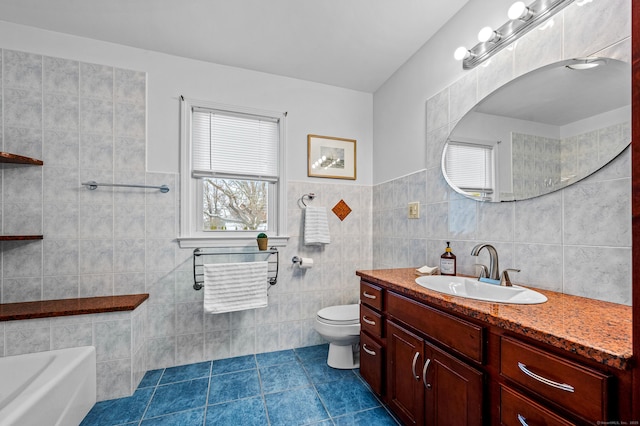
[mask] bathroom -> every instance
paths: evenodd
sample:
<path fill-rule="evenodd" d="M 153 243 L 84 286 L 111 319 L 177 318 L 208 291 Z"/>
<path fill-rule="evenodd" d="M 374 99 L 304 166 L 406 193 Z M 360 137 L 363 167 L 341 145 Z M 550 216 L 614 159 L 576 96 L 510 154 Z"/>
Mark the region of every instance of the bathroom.
<path fill-rule="evenodd" d="M 471 1 L 376 90 L 356 90 L 188 59 L 9 22 L 0 22 L 3 57 L 3 124 L 8 122 L 7 54 L 24 51 L 23 61 L 73 67 L 116 81 L 115 86 L 92 85 L 90 93 L 60 81 L 31 84 L 27 73 L 16 89 L 63 100 L 70 93 L 81 106 L 99 104 L 113 111 L 126 104 L 128 123 L 121 138 L 86 138 L 86 129 L 102 129 L 104 134 L 117 134 L 120 121 L 107 119 L 94 109 L 90 123 L 60 115 L 44 117 L 40 126 L 28 125 L 19 138 L 7 123 L 3 129 L 3 150 L 43 159 L 46 167 L 3 170 L 3 234 L 32 233 L 45 235 L 41 242 L 2 242 L 2 303 L 149 292 L 145 308 L 144 370 L 151 370 L 210 360 L 323 344 L 314 329 L 315 313 L 322 307 L 359 301 L 357 269 L 435 265 L 448 240 L 459 259 L 459 273 L 472 273 L 471 247 L 486 240 L 498 247 L 502 266 L 522 269 L 513 281 L 556 291 L 632 305 L 630 150 L 591 178 L 571 188 L 528 201 L 502 205 L 477 203 L 454 195 L 442 182 L 438 146 L 452 125 L 485 94 L 526 71 L 568 57 L 597 54 L 629 61 L 631 46 L 630 1 L 578 1 L 557 15 L 550 29 L 532 32 L 514 47 L 495 56 L 488 65 L 464 72 L 452 52 L 459 45 L 471 45 L 480 26 L 502 24 L 511 1 Z M 181 247 L 176 239 L 180 227 L 179 96 L 287 113 L 286 149 L 287 241 L 278 246 L 282 262 L 277 285 L 270 289 L 268 308 L 211 316 L 203 313 L 202 294 L 193 290 L 192 249 Z M 7 356 L 91 343 L 97 328 L 111 329 L 116 342 L 124 320 L 114 316 L 98 320 L 81 317 L 70 322 L 45 319 L 0 324 L 0 355 Z M 312 133 L 357 139 L 357 180 L 308 178 L 306 137 Z M 297 199 L 310 192 L 317 194 L 313 204 L 330 209 L 343 199 L 353 211 L 342 221 L 329 213 L 331 244 L 324 249 L 303 246 L 301 238 L 302 213 Z M 97 363 L 98 378 L 105 384 L 97 400 L 131 395 L 132 364 L 129 346 L 103 345 Z M 94 193 L 79 185 L 88 180 L 170 186 L 168 193 L 100 188 Z M 314 258 L 314 268 L 302 271 L 287 262 L 294 255 Z M 421 220 L 406 220 L 407 202 L 420 201 Z M 95 95 L 102 89 L 115 94 L 109 99 Z M 573 217 L 580 217 L 580 229 L 573 229 Z"/>

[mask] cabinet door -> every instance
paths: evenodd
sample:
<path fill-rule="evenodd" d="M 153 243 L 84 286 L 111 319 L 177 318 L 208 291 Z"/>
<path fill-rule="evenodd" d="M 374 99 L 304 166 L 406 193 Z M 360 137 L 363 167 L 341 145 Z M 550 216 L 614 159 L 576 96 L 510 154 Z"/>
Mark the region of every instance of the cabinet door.
<path fill-rule="evenodd" d="M 483 373 L 457 359 L 429 343 L 425 341 L 425 361 L 422 378 L 425 389 L 425 425 L 454 426 L 465 425 L 469 426 L 482 424 L 482 409 Z"/>
<path fill-rule="evenodd" d="M 424 340 L 390 321 L 386 321 L 387 348 L 387 402 L 395 413 L 406 426 L 415 424 L 422 425 L 424 421 L 424 387 L 421 380 L 421 374 L 424 357 L 423 351 L 424 347 Z"/>

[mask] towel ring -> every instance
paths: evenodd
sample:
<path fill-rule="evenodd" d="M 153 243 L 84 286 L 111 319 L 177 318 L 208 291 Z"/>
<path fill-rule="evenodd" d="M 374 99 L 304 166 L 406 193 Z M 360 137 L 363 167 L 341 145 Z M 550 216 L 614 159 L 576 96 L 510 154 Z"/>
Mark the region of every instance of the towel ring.
<path fill-rule="evenodd" d="M 305 198 L 306 198 L 311 201 L 313 201 L 316 195 L 314 194 L 316 193 L 309 193 L 303 195 L 300 200 L 305 207 L 307 207 L 307 205 L 305 202 Z"/>

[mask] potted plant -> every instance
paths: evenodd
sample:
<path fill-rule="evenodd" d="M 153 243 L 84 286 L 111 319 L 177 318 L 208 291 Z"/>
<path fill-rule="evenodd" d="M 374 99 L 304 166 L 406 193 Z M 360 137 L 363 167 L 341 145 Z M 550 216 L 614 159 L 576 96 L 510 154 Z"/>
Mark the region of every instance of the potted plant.
<path fill-rule="evenodd" d="M 264 233 L 259 233 L 256 239 L 257 241 L 259 251 L 260 250 L 267 250 L 268 246 L 268 236 Z"/>

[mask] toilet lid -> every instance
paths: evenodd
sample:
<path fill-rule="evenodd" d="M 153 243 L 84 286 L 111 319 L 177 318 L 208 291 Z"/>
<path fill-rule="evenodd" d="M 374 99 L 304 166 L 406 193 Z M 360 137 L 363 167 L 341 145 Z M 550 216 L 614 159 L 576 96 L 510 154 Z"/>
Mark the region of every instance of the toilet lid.
<path fill-rule="evenodd" d="M 327 307 L 320 310 L 317 314 L 318 318 L 327 323 L 332 324 L 355 324 L 359 323 L 359 304 L 351 304 L 349 305 L 340 305 Z"/>

